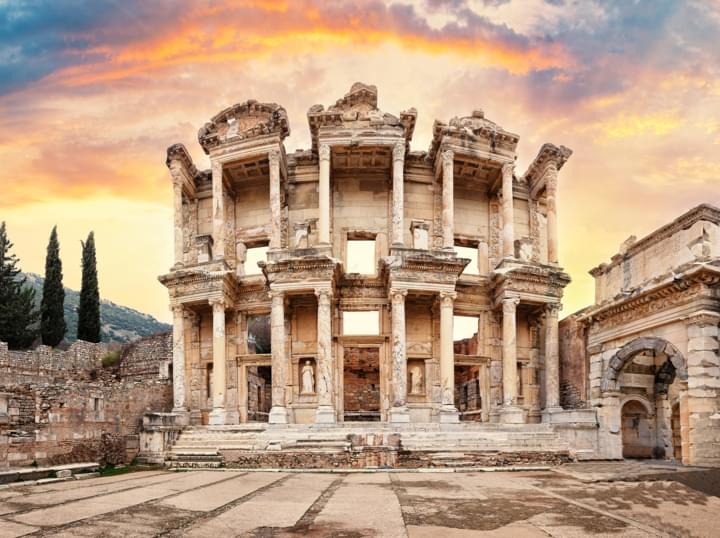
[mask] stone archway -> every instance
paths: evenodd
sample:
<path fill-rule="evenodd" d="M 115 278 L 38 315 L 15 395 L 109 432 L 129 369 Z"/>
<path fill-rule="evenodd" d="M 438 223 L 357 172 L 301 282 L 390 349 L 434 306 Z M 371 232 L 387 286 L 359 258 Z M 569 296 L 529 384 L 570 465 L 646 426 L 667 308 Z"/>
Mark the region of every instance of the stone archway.
<path fill-rule="evenodd" d="M 656 437 L 652 425 L 653 411 L 647 402 L 637 398 L 629 398 L 621 405 L 621 422 L 623 453 L 623 458 L 652 458 L 654 454 L 656 443 Z"/>
<path fill-rule="evenodd" d="M 608 366 L 605 371 L 601 383 L 601 390 L 604 392 L 612 392 L 618 389 L 617 383 L 619 374 L 628 363 L 637 355 L 641 353 L 648 352 L 664 353 L 674 368 L 676 376 L 682 380 L 687 380 L 687 368 L 685 358 L 673 344 L 661 338 L 655 337 L 638 337 L 621 347 L 610 360 Z"/>

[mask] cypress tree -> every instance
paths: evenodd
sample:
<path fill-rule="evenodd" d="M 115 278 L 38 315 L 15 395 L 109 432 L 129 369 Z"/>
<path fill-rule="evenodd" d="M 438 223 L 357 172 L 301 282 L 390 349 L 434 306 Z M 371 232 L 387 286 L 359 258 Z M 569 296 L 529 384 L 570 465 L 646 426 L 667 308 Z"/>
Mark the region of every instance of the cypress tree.
<path fill-rule="evenodd" d="M 26 279 L 21 275 L 17 255 L 9 253 L 14 246 L 7 236 L 5 221 L 0 226 L 0 341 L 6 341 L 10 349 L 17 349 L 29 347 L 36 338 L 38 314 L 34 304 L 35 292 L 30 286 L 26 286 Z"/>
<path fill-rule="evenodd" d="M 41 316 L 40 331 L 43 345 L 55 346 L 61 342 L 66 332 L 66 325 L 64 317 L 64 300 L 65 294 L 62 281 L 62 264 L 59 254 L 59 244 L 56 227 L 52 229 L 47 249 L 45 268 L 45 275 L 41 305 Z"/>
<path fill-rule="evenodd" d="M 90 232 L 85 242 L 81 242 L 82 246 L 82 278 L 78 314 L 78 322 L 77 339 L 89 342 L 100 342 L 100 308 L 94 236 L 94 232 Z"/>

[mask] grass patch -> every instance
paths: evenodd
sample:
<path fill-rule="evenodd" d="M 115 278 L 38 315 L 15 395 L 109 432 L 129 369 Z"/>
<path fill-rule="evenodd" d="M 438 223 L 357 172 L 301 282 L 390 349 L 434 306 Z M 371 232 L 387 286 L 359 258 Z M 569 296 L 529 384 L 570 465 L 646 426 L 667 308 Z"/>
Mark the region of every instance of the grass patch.
<path fill-rule="evenodd" d="M 116 467 L 112 464 L 108 464 L 99 471 L 101 476 L 112 476 L 124 474 L 132 472 L 132 468 L 130 466 L 126 466 Z"/>
<path fill-rule="evenodd" d="M 114 351 L 106 354 L 102 359 L 102 364 L 103 368 L 108 368 L 114 366 L 119 363 L 120 357 L 120 351 Z"/>

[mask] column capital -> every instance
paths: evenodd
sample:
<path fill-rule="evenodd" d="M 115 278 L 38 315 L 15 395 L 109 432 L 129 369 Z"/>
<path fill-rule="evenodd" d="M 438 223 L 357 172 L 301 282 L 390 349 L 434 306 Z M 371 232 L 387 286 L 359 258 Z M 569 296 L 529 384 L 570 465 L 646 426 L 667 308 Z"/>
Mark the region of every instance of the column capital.
<path fill-rule="evenodd" d="M 394 162 L 399 161 L 404 161 L 405 157 L 406 149 L 405 144 L 398 142 L 393 146 L 392 155 Z"/>
<path fill-rule="evenodd" d="M 222 162 L 216 159 L 212 159 L 214 160 L 211 160 L 211 170 L 213 174 L 218 173 L 222 173 L 223 166 Z"/>
<path fill-rule="evenodd" d="M 227 304 L 226 300 L 223 298 L 212 298 L 208 300 L 208 301 L 210 305 L 213 309 L 214 311 L 222 309 L 223 310 L 226 308 Z"/>
<path fill-rule="evenodd" d="M 559 303 L 548 303 L 545 307 L 545 314 L 548 315 L 553 316 L 557 316 L 562 308 L 562 305 Z"/>
<path fill-rule="evenodd" d="M 693 314 L 686 317 L 684 321 L 685 321 L 686 325 L 712 326 L 716 326 L 720 325 L 720 314 L 713 312 L 708 312 L 707 311 Z"/>
<path fill-rule="evenodd" d="M 275 148 L 268 150 L 268 156 L 269 164 L 272 166 L 278 166 L 280 161 L 280 153 L 279 149 Z"/>
<path fill-rule="evenodd" d="M 329 288 L 315 288 L 314 291 L 319 303 L 323 302 L 328 303 L 332 300 L 333 294 L 333 290 Z"/>
<path fill-rule="evenodd" d="M 514 172 L 515 166 L 515 162 L 511 162 L 513 163 L 507 163 L 503 165 L 501 170 L 502 172 L 503 178 L 505 178 L 509 175 L 511 179 Z"/>
<path fill-rule="evenodd" d="M 438 293 L 439 298 L 441 307 L 451 307 L 454 305 L 454 301 L 457 297 L 457 292 L 453 291 L 442 291 Z"/>
<path fill-rule="evenodd" d="M 185 309 L 183 305 L 181 304 L 170 304 L 170 309 L 174 315 L 179 315 L 183 314 Z"/>
<path fill-rule="evenodd" d="M 502 299 L 502 303 L 503 313 L 509 313 L 514 314 L 516 310 L 517 306 L 520 302 L 520 297 L 507 297 Z"/>
<path fill-rule="evenodd" d="M 408 289 L 396 288 L 391 288 L 389 291 L 390 298 L 393 304 L 398 304 L 403 303 L 408 293 Z"/>
<path fill-rule="evenodd" d="M 322 144 L 319 148 L 319 153 L 318 153 L 320 161 L 329 161 L 330 159 L 331 153 L 331 149 L 329 145 L 327 144 Z"/>
<path fill-rule="evenodd" d="M 441 156 L 442 154 L 443 165 L 446 166 L 453 163 L 454 157 L 454 151 L 449 149 L 447 150 L 442 151 Z"/>

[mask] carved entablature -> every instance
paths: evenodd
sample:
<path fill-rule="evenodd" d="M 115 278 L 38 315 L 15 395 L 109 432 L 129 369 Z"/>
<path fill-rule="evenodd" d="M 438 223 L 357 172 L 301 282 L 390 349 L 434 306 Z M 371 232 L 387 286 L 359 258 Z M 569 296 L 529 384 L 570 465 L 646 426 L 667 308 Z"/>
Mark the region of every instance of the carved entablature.
<path fill-rule="evenodd" d="M 314 105 L 307 111 L 308 121 L 311 133 L 313 154 L 317 154 L 319 143 L 320 131 L 329 131 L 331 135 L 340 132 L 343 136 L 353 138 L 367 138 L 372 139 L 378 135 L 388 135 L 404 139 L 408 148 L 414 131 L 417 114 L 416 110 L 412 108 L 400 113 L 400 118 L 377 109 L 377 87 L 358 82 L 353 85 L 348 93 L 327 109 L 322 105 Z"/>
<path fill-rule="evenodd" d="M 637 295 L 617 300 L 584 310 L 579 318 L 580 322 L 592 325 L 595 330 L 602 330 L 622 326 L 637 320 L 647 318 L 654 314 L 698 300 L 706 300 L 718 307 L 718 300 L 713 292 L 712 287 L 720 284 L 720 271 L 712 270 L 708 267 L 703 267 L 691 274 L 687 274 L 682 278 L 675 280 L 645 291 Z"/>
<path fill-rule="evenodd" d="M 475 149 L 513 159 L 519 138 L 519 136 L 505 130 L 500 126 L 486 118 L 483 111 L 477 110 L 470 116 L 453 118 L 447 123 L 436 120 L 433 126 L 433 138 L 428 153 L 428 158 L 433 161 L 439 152 L 441 145 L 450 145 L 455 150 L 462 148 Z"/>
<path fill-rule="evenodd" d="M 283 107 L 274 103 L 260 103 L 255 100 L 249 100 L 227 108 L 216 115 L 198 131 L 198 140 L 207 155 L 211 149 L 227 144 L 235 143 L 258 137 L 274 134 L 279 136 L 280 142 L 290 134 L 287 113 Z"/>
<path fill-rule="evenodd" d="M 438 284 L 445 285 L 450 284 L 454 286 L 458 278 L 470 260 L 465 258 L 440 257 L 429 254 L 404 254 L 406 255 L 384 258 L 382 262 L 387 268 L 391 286 L 394 281 L 407 282 L 418 282 L 420 288 L 428 284 Z"/>
<path fill-rule="evenodd" d="M 256 312 L 265 312 L 270 310 L 270 303 L 269 288 L 264 280 L 263 282 L 244 282 L 237 288 L 237 302 L 241 307 L 243 311 Z"/>
<path fill-rule="evenodd" d="M 541 303 L 557 303 L 562 297 L 564 288 L 571 282 L 569 274 L 545 266 L 523 265 L 501 272 L 495 273 L 492 278 L 492 284 L 494 292 L 494 299 L 497 304 L 506 296 L 519 296 L 523 301 Z"/>
<path fill-rule="evenodd" d="M 159 277 L 158 279 L 169 291 L 171 305 L 183 304 L 204 303 L 212 299 L 221 299 L 228 302 L 235 301 L 237 294 L 237 286 L 236 281 L 232 273 L 227 271 L 212 271 L 180 270 Z"/>
<path fill-rule="evenodd" d="M 313 283 L 321 282 L 325 283 L 329 282 L 332 287 L 338 279 L 340 265 L 337 260 L 326 256 L 319 256 L 315 257 L 287 258 L 282 260 L 269 262 L 258 262 L 270 286 L 274 289 L 278 284 L 287 287 L 294 287 L 298 289 L 311 288 Z"/>
<path fill-rule="evenodd" d="M 554 164 L 556 171 L 560 170 L 572 154 L 572 150 L 564 146 L 559 146 L 549 143 L 544 143 L 540 149 L 537 155 L 528 168 L 524 175 L 524 180 L 530 188 L 531 196 L 536 199 L 538 193 L 546 186 L 546 176 L 545 172 L 550 164 Z"/>
<path fill-rule="evenodd" d="M 381 273 L 381 275 L 370 277 L 362 275 L 343 275 L 338 282 L 338 291 L 340 299 L 370 299 L 374 302 L 384 302 L 387 298 L 387 274 Z"/>

